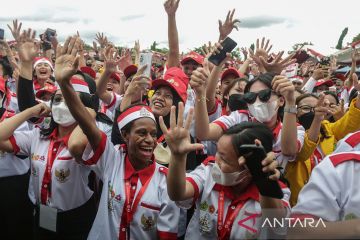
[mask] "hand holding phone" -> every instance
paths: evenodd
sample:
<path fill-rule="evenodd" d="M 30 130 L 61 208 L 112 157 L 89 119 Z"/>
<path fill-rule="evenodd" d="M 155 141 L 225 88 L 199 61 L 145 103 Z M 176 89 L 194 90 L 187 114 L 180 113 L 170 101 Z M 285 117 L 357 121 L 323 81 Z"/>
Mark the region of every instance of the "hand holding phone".
<path fill-rule="evenodd" d="M 211 55 L 208 60 L 212 63 L 217 66 L 219 66 L 224 59 L 226 58 L 226 54 L 231 52 L 237 45 L 238 44 L 229 37 L 226 37 L 221 44 L 223 48 L 220 51 L 220 52 L 214 55 Z"/>
<path fill-rule="evenodd" d="M 283 198 L 283 193 L 279 184 L 277 181 L 271 180 L 268 178 L 274 173 L 265 173 L 262 169 L 263 167 L 261 163 L 267 156 L 265 149 L 260 145 L 252 144 L 246 145 L 248 144 L 244 144 L 238 147 L 238 153 L 246 159 L 246 164 L 260 193 L 260 195 L 274 198 L 281 199 Z"/>

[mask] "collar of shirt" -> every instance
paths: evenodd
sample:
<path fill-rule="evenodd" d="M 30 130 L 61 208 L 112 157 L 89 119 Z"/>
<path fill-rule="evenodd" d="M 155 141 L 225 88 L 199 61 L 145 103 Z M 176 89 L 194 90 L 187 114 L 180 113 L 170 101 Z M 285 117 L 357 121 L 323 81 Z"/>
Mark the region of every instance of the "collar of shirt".
<path fill-rule="evenodd" d="M 62 138 L 60 139 L 58 139 L 58 128 L 55 128 L 51 134 L 50 133 L 49 138 L 56 141 L 57 142 L 63 142 L 66 147 L 68 147 L 68 142 L 72 132 L 71 132 Z"/>
<path fill-rule="evenodd" d="M 249 199 L 252 199 L 256 201 L 259 201 L 259 192 L 255 184 L 253 183 L 251 183 L 243 192 L 241 195 L 237 196 L 233 193 L 233 190 L 231 186 L 224 186 L 219 184 L 215 184 L 213 189 L 217 191 L 224 191 L 225 196 L 233 201 L 237 201 L 235 202 L 241 201 L 245 201 Z"/>
<path fill-rule="evenodd" d="M 124 178 L 125 180 L 129 180 L 132 176 L 138 175 L 140 179 L 142 185 L 144 185 L 147 181 L 153 174 L 153 173 L 155 170 L 155 165 L 154 157 L 152 157 L 152 164 L 143 169 L 136 171 L 133 167 L 128 157 L 128 155 L 126 155 L 125 160 L 125 174 Z"/>

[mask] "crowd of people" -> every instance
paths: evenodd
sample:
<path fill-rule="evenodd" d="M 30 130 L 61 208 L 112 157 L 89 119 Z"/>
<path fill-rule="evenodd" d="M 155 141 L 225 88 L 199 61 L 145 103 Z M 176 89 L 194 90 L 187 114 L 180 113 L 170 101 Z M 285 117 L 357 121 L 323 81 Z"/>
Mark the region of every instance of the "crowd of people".
<path fill-rule="evenodd" d="M 0 40 L 0 187 L 2 194 L 0 201 L 0 239 L 179 239 L 336 238 L 340 239 L 360 237 L 360 94 L 360 84 L 355 70 L 360 54 L 357 50 L 353 50 L 351 71 L 342 75 L 335 72 L 339 66 L 335 57 L 328 62 L 314 60 L 299 62 L 295 53 L 285 56 L 284 51 L 272 53 L 270 40 L 263 38 L 256 40 L 255 48 L 243 49 L 244 57 L 243 62 L 235 61 L 228 52 L 218 66 L 208 60 L 223 50 L 223 41 L 238 25 L 234 10 L 229 12 L 224 21 L 219 21 L 219 38 L 215 44 L 204 45 L 204 55 L 193 51 L 184 56 L 180 54 L 176 15 L 180 0 L 166 0 L 164 7 L 167 14 L 169 51 L 160 64 L 140 65 L 141 51 L 139 42 L 131 49 L 120 51 L 103 33 L 97 33 L 92 50 L 86 50 L 80 33 L 70 36 L 61 45 L 55 35 L 42 34 L 41 39 L 36 39 L 36 33 L 32 28 L 24 29 L 17 19 L 9 26 L 14 41 Z M 256 156 L 242 153 L 240 148 L 248 145 L 264 150 L 259 175 L 267 175 L 267 181 L 279 187 L 281 198 L 265 194 L 250 167 Z M 290 219 L 287 226 L 264 226 L 264 219 L 273 220 Z M 286 71 L 295 64 L 299 67 L 292 76 L 287 76 Z M 315 226 L 305 224 L 310 219 L 324 222 Z"/>

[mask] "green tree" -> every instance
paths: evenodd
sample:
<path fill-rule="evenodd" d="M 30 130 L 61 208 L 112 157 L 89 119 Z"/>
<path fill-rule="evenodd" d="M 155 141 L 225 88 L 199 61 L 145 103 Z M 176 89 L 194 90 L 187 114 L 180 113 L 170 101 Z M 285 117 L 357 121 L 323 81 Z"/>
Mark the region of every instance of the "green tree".
<path fill-rule="evenodd" d="M 358 35 L 353 38 L 352 42 L 355 42 L 360 40 L 360 32 Z"/>
<path fill-rule="evenodd" d="M 339 50 L 341 50 L 343 47 L 343 40 L 347 34 L 348 32 L 348 27 L 345 27 L 340 36 L 337 44 L 335 48 Z"/>

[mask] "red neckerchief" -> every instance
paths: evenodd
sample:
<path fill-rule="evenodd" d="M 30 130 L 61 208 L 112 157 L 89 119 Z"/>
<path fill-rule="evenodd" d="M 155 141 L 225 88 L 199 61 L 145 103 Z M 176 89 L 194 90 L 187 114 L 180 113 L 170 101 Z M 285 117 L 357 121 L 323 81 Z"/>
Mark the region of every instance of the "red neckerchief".
<path fill-rule="evenodd" d="M 239 196 L 234 195 L 231 187 L 227 186 L 223 186 L 219 184 L 215 184 L 213 190 L 219 191 L 218 206 L 217 232 L 218 238 L 222 240 L 229 239 L 234 221 L 240 211 L 248 199 L 253 199 L 259 202 L 259 193 L 256 186 L 253 182 L 249 187 L 247 187 L 243 193 Z M 226 197 L 232 200 L 231 204 L 229 205 L 225 220 L 224 219 L 224 207 L 225 197 Z"/>
<path fill-rule="evenodd" d="M 154 156 L 152 158 L 153 161 L 151 165 L 137 172 L 133 167 L 129 159 L 127 153 L 125 159 L 125 165 L 124 169 L 125 173 L 124 176 L 125 188 L 125 192 L 126 196 L 121 218 L 120 228 L 119 235 L 119 239 L 128 239 L 130 229 L 129 228 L 132 221 L 134 215 L 142 197 L 146 190 L 150 182 L 155 171 L 156 163 L 155 165 Z M 135 198 L 135 196 L 137 185 L 139 177 L 142 186 Z"/>
<path fill-rule="evenodd" d="M 59 154 L 64 148 L 67 148 L 68 141 L 70 137 L 71 133 L 58 140 L 57 141 L 58 135 L 58 130 L 56 127 L 53 132 L 49 135 L 50 143 L 48 148 L 48 152 L 46 165 L 44 174 L 41 186 L 41 203 L 45 205 L 47 204 L 48 197 L 49 198 L 51 198 L 51 186 L 52 182 L 51 177 L 51 172 L 53 164 L 56 158 Z"/>

